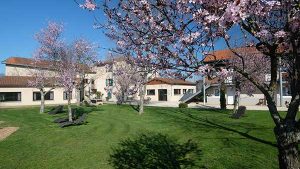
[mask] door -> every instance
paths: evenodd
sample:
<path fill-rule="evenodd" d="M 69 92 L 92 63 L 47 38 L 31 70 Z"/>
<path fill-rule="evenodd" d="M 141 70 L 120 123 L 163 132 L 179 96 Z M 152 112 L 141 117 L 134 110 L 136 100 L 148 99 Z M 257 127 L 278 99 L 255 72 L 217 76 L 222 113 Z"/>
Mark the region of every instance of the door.
<path fill-rule="evenodd" d="M 158 89 L 158 100 L 161 101 L 167 101 L 167 89 Z"/>
<path fill-rule="evenodd" d="M 234 100 L 235 90 L 234 92 L 233 88 L 229 88 L 231 89 L 227 90 L 227 104 L 229 105 L 233 105 L 234 104 Z"/>

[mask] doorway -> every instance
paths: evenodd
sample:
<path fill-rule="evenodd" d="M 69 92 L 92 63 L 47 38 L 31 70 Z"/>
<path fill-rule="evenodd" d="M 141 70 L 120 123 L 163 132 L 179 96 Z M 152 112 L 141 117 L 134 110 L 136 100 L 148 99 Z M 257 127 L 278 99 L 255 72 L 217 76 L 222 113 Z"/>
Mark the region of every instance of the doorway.
<path fill-rule="evenodd" d="M 167 89 L 158 89 L 158 100 L 161 101 L 167 101 Z"/>
<path fill-rule="evenodd" d="M 227 104 L 229 105 L 233 105 L 234 104 L 234 100 L 235 92 L 233 88 L 228 88 L 227 93 Z"/>

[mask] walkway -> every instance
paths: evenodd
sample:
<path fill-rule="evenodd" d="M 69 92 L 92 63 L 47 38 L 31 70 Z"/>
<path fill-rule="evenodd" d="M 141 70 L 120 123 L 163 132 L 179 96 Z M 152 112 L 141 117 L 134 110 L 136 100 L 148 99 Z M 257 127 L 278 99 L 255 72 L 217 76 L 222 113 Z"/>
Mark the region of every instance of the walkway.
<path fill-rule="evenodd" d="M 165 102 L 160 102 L 158 101 L 156 102 L 153 101 L 148 104 L 144 106 L 149 106 L 166 107 L 178 107 L 179 103 L 180 102 L 169 102 L 171 101 Z M 191 108 L 203 108 L 210 109 L 208 108 L 215 109 L 219 109 L 220 107 L 219 105 L 215 104 L 209 104 L 203 105 L 203 104 L 201 101 L 199 104 L 193 103 L 188 104 L 188 107 Z M 250 105 L 246 106 L 247 110 L 268 110 L 268 107 L 266 106 L 265 106 Z M 278 107 L 276 108 L 280 111 L 287 111 L 287 108 L 285 107 Z M 227 105 L 227 109 L 233 109 L 233 105 Z"/>

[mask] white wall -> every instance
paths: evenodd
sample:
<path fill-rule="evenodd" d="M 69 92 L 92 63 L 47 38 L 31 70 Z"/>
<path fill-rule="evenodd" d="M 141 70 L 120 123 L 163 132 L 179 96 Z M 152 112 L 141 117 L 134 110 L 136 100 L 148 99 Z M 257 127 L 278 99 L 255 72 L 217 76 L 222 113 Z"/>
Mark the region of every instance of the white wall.
<path fill-rule="evenodd" d="M 33 101 L 33 92 L 39 92 L 39 90 L 35 88 L 0 88 L 0 92 L 21 92 L 21 101 L 14 101 L 4 102 L 0 102 L 0 107 L 3 106 L 21 106 L 36 105 L 40 105 L 40 101 Z M 46 100 L 45 103 L 46 105 L 50 105 L 67 104 L 67 100 L 63 100 L 63 88 L 57 88 L 51 91 L 55 92 L 54 93 L 54 100 Z M 76 94 L 74 90 L 72 93 L 72 98 L 71 102 L 74 103 L 76 103 Z M 45 89 L 48 90 L 48 88 Z"/>
<path fill-rule="evenodd" d="M 252 94 L 252 96 L 250 96 L 246 94 L 241 94 L 240 97 L 240 105 L 250 106 L 251 105 L 253 106 L 257 104 L 257 102 L 258 104 L 260 99 L 264 99 L 264 95 L 262 94 Z M 213 86 L 206 91 L 209 96 L 207 96 L 207 103 L 213 105 L 219 105 L 220 103 L 220 96 L 215 96 L 214 93 L 214 89 L 218 89 L 220 87 L 216 86 Z M 291 98 L 291 96 L 283 96 L 283 106 L 286 106 L 284 105 L 285 101 L 286 101 L 290 102 Z M 228 95 L 228 94 L 233 95 L 232 91 L 235 88 L 227 87 L 227 91 L 226 100 Z M 278 107 L 280 103 L 280 96 L 281 95 L 277 94 L 277 103 Z"/>
<path fill-rule="evenodd" d="M 105 90 L 106 86 L 106 79 L 113 79 L 113 75 L 112 72 L 106 72 L 106 70 L 105 66 L 101 66 L 103 67 L 97 67 L 95 68 L 96 74 L 91 77 L 95 80 L 94 86 L 97 90 L 103 94 L 103 98 L 101 99 L 106 100 L 104 99 L 108 96 L 108 92 Z M 116 101 L 116 97 L 112 94 L 112 97 L 109 101 Z M 115 91 L 114 88 L 112 93 Z"/>
<path fill-rule="evenodd" d="M 196 86 L 184 85 L 176 85 L 163 84 L 159 84 L 155 85 L 147 85 L 146 88 L 147 90 L 152 89 L 156 90 L 155 91 L 155 95 L 147 95 L 147 93 L 146 92 L 145 98 L 151 97 L 151 101 L 158 101 L 158 89 L 167 89 L 167 101 L 178 102 L 183 95 L 183 89 L 191 89 L 195 90 L 193 91 L 195 94 L 196 90 Z M 181 94 L 179 95 L 175 95 L 174 93 L 174 89 L 181 89 Z"/>
<path fill-rule="evenodd" d="M 5 68 L 5 76 L 32 76 L 32 73 L 33 75 L 35 71 L 36 73 L 36 69 L 24 67 L 16 66 L 6 65 Z M 54 71 L 47 71 L 49 76 L 53 76 L 55 75 Z"/>

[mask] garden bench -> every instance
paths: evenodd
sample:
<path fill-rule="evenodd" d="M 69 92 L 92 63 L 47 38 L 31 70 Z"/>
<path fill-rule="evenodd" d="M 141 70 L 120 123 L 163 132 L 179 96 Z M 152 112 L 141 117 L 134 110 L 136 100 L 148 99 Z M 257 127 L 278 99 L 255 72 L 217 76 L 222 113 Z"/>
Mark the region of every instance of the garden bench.
<path fill-rule="evenodd" d="M 56 123 L 61 123 L 66 122 L 70 119 L 67 117 L 65 118 L 59 118 L 54 120 L 53 122 Z"/>
<path fill-rule="evenodd" d="M 56 123 L 61 123 L 69 121 L 69 118 L 67 117 L 62 117 L 64 118 L 59 118 L 54 120 L 53 122 Z M 76 109 L 72 109 L 72 119 L 74 119 L 76 114 Z"/>
<path fill-rule="evenodd" d="M 230 117 L 233 118 L 238 119 L 245 115 L 246 109 L 246 107 L 244 106 L 239 106 L 237 112 Z"/>
<path fill-rule="evenodd" d="M 69 126 L 76 125 L 80 125 L 85 123 L 86 121 L 87 114 L 85 112 L 84 114 L 74 121 L 71 122 L 69 121 L 61 123 L 60 122 L 60 127 L 63 128 Z"/>
<path fill-rule="evenodd" d="M 47 113 L 50 114 L 52 114 L 50 115 L 61 113 L 63 110 L 63 106 L 61 105 L 58 106 L 52 109 Z"/>

